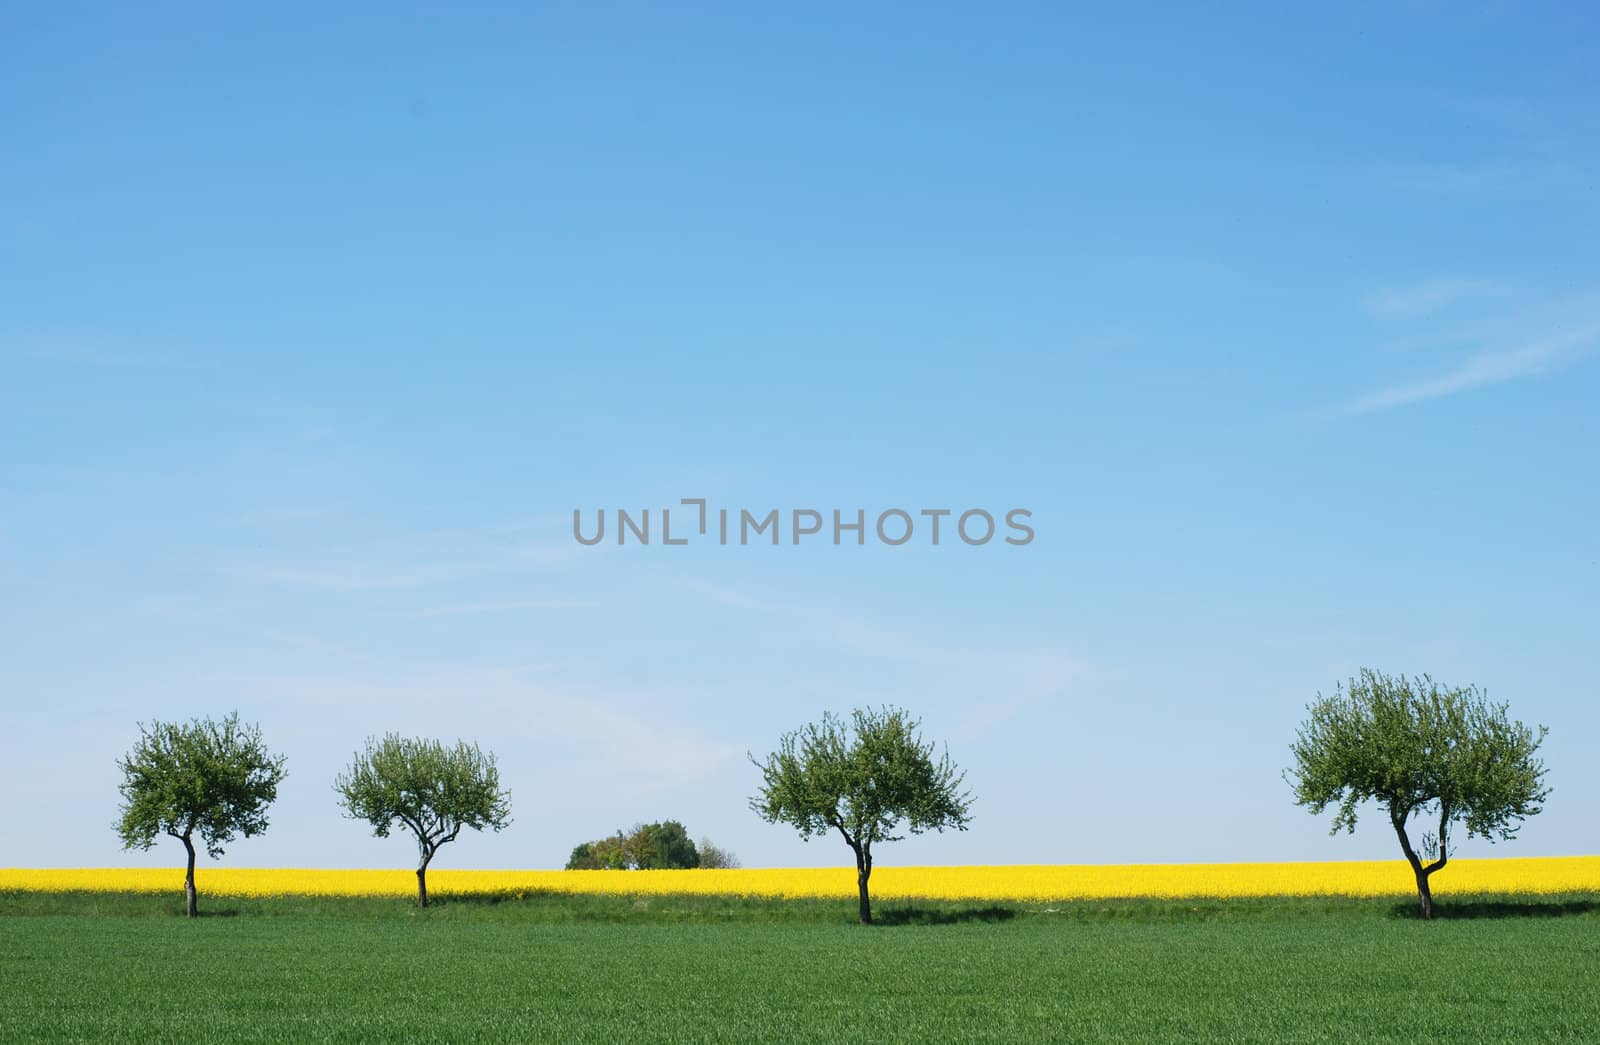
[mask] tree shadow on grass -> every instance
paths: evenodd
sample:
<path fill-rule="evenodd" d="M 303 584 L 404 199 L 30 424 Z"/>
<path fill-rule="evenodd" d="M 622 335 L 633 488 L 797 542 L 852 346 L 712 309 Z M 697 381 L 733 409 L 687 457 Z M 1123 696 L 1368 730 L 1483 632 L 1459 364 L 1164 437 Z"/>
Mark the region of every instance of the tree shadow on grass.
<path fill-rule="evenodd" d="M 429 890 L 429 909 L 454 905 L 488 907 L 546 901 L 557 901 L 569 898 L 574 894 L 565 894 L 552 890 L 529 889 L 515 892 L 504 891 L 460 892 L 436 892 Z M 416 907 L 415 895 L 409 895 L 403 898 L 407 906 Z"/>
<path fill-rule="evenodd" d="M 884 926 L 929 925 L 947 925 L 974 922 L 994 923 L 1009 921 L 1017 916 L 1016 909 L 997 906 L 949 909 L 941 908 L 886 908 L 875 911 L 873 925 Z"/>
<path fill-rule="evenodd" d="M 1600 911 L 1600 901 L 1585 899 L 1551 901 L 1529 900 L 1435 901 L 1434 920 L 1532 918 L 1548 918 L 1592 914 Z M 1395 904 L 1393 913 L 1398 917 L 1422 920 L 1416 902 Z"/>

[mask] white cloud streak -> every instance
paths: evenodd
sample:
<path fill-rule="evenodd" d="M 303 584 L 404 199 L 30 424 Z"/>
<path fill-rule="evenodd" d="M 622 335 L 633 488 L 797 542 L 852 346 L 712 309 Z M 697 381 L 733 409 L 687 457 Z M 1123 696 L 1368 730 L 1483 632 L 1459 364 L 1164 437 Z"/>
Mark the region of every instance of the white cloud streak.
<path fill-rule="evenodd" d="M 1407 319 L 1432 314 L 1474 297 L 1498 297 L 1507 293 L 1504 285 L 1492 281 L 1476 279 L 1437 279 L 1405 287 L 1393 288 L 1376 294 L 1366 302 L 1368 311 L 1378 317 L 1388 319 Z"/>
<path fill-rule="evenodd" d="M 739 761 L 743 750 L 676 718 L 609 694 L 571 692 L 540 685 L 506 669 L 444 668 L 405 678 L 287 675 L 235 680 L 233 690 L 255 693 L 275 708 L 314 709 L 323 730 L 353 737 L 392 730 L 451 739 L 456 736 L 474 738 L 522 763 L 600 768 L 609 781 L 632 778 L 634 785 L 660 786 L 698 779 Z"/>
<path fill-rule="evenodd" d="M 1539 375 L 1569 362 L 1600 339 L 1600 322 L 1592 322 L 1506 350 L 1483 352 L 1471 357 L 1449 372 L 1419 381 L 1388 386 L 1361 397 L 1345 405 L 1339 412 L 1347 414 L 1370 413 L 1448 396 L 1456 393 Z"/>
<path fill-rule="evenodd" d="M 1554 191 L 1583 184 L 1583 178 L 1579 171 L 1564 163 L 1537 161 L 1531 163 L 1420 163 L 1391 168 L 1386 179 L 1391 188 L 1405 192 L 1441 198 L 1473 199 L 1492 198 L 1505 199 L 1538 197 Z"/>
<path fill-rule="evenodd" d="M 525 611 L 558 611 L 597 608 L 600 604 L 592 601 L 559 599 L 528 599 L 491 602 L 451 603 L 430 607 L 416 612 L 413 616 L 421 618 L 429 618 Z"/>

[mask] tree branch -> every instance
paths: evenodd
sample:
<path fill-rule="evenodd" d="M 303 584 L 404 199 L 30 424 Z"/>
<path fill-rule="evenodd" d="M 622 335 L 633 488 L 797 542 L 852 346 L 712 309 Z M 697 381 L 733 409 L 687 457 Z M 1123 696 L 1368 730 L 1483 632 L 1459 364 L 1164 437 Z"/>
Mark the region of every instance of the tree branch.
<path fill-rule="evenodd" d="M 857 840 L 846 830 L 840 817 L 835 813 L 832 819 L 832 823 L 836 828 L 852 850 L 859 854 L 860 850 L 860 846 Z"/>
<path fill-rule="evenodd" d="M 1441 801 L 1440 806 L 1440 824 L 1438 838 L 1438 859 L 1423 868 L 1423 873 L 1429 875 L 1445 866 L 1448 860 L 1447 841 L 1448 828 L 1450 820 L 1450 810 L 1448 804 Z"/>
<path fill-rule="evenodd" d="M 1421 862 L 1413 848 L 1406 827 L 1406 818 L 1409 814 L 1402 815 L 1391 806 L 1391 818 L 1405 857 L 1415 873 L 1424 874 Z"/>

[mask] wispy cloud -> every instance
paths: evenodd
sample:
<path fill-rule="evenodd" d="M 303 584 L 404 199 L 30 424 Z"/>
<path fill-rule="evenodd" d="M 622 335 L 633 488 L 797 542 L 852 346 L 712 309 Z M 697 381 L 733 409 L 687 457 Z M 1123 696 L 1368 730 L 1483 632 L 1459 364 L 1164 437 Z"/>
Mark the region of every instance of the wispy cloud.
<path fill-rule="evenodd" d="M 207 369 L 207 365 L 198 360 L 164 352 L 152 352 L 139 348 L 131 347 L 118 338 L 92 333 L 49 333 L 10 338 L 0 343 L 16 359 L 29 362 L 101 369 L 132 371 L 191 371 Z"/>
<path fill-rule="evenodd" d="M 1542 374 L 1569 362 L 1600 340 L 1600 322 L 1590 322 L 1512 348 L 1476 354 L 1446 373 L 1414 382 L 1397 384 L 1376 390 L 1345 405 L 1338 412 L 1348 414 L 1369 413 L 1448 396 L 1456 393 Z"/>
<path fill-rule="evenodd" d="M 839 624 L 831 633 L 831 637 L 842 646 L 871 657 L 916 663 L 942 671 L 981 677 L 1032 692 L 1058 692 L 1084 672 L 1086 666 L 1076 658 L 1055 650 L 1012 650 L 962 647 L 926 642 L 882 631 L 852 621 Z"/>
<path fill-rule="evenodd" d="M 1433 163 L 1411 164 L 1391 168 L 1385 172 L 1384 181 L 1394 190 L 1431 196 L 1474 198 L 1488 197 L 1507 198 L 1535 196 L 1577 183 L 1579 173 L 1564 163 L 1538 162 L 1534 163 Z"/>
<path fill-rule="evenodd" d="M 454 603 L 430 607 L 416 612 L 413 616 L 426 618 L 527 611 L 552 611 L 596 608 L 599 604 L 592 601 L 553 599 L 516 600 Z"/>
<path fill-rule="evenodd" d="M 754 610 L 768 607 L 766 600 L 742 588 L 716 582 L 685 573 L 674 573 L 670 575 L 671 582 L 716 604 L 738 610 Z"/>
<path fill-rule="evenodd" d="M 1086 677 L 1090 669 L 1085 661 L 1056 648 L 1030 649 L 985 648 L 927 641 L 878 629 L 859 620 L 844 619 L 825 636 L 836 644 L 865 656 L 915 667 L 919 679 L 937 678 L 939 685 L 963 693 L 962 732 L 986 730 L 1020 714 L 1033 704 L 1059 699 Z"/>
<path fill-rule="evenodd" d="M 576 551 L 557 537 L 534 533 L 535 526 L 526 522 L 406 533 L 386 532 L 383 526 L 353 518 L 284 511 L 234 519 L 232 524 L 257 533 L 248 558 L 223 565 L 226 573 L 247 583 L 334 592 L 354 592 L 425 587 L 476 578 L 498 578 L 546 570 L 574 560 Z M 462 600 L 463 612 L 489 608 Z"/>
<path fill-rule="evenodd" d="M 416 587 L 458 579 L 468 573 L 463 568 L 451 566 L 413 568 L 402 566 L 392 567 L 335 564 L 274 567 L 244 564 L 231 569 L 232 575 L 248 582 L 266 585 L 340 592 L 372 591 Z"/>
<path fill-rule="evenodd" d="M 1242 290 L 1250 288 L 1255 282 L 1251 276 L 1243 270 L 1219 258 L 1175 254 L 1140 254 L 1103 259 L 1104 265 L 1144 278 L 1167 284 L 1203 287 L 1214 290 Z"/>
<path fill-rule="evenodd" d="M 700 778 L 739 761 L 743 749 L 661 710 L 644 707 L 638 699 L 616 694 L 570 691 L 538 684 L 509 669 L 442 667 L 413 676 L 278 675 L 237 678 L 230 684 L 280 708 L 291 704 L 315 709 L 330 734 L 354 736 L 391 729 L 428 735 L 477 737 L 503 753 L 516 749 L 520 759 L 551 766 L 603 768 L 608 782 L 629 777 L 655 787 Z M 447 723 L 441 727 L 441 707 L 451 708 Z"/>
<path fill-rule="evenodd" d="M 1388 319 L 1410 319 L 1432 314 L 1472 298 L 1501 297 L 1509 291 L 1505 284 L 1482 279 L 1448 278 L 1431 280 L 1406 286 L 1387 289 L 1372 296 L 1366 303 L 1368 311 L 1378 317 Z"/>

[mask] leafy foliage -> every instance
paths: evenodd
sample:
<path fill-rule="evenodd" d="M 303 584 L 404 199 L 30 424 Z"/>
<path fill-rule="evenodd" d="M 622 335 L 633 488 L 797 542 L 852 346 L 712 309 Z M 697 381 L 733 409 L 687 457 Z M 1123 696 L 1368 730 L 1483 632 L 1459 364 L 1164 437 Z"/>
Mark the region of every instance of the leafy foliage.
<path fill-rule="evenodd" d="M 642 869 L 696 868 L 700 866 L 700 856 L 682 823 L 672 820 L 639 826 L 635 831 L 631 841 L 635 867 Z"/>
<path fill-rule="evenodd" d="M 792 823 L 804 839 L 838 830 L 852 845 L 899 840 L 901 825 L 911 833 L 967 827 L 970 795 L 959 790 L 963 779 L 945 754 L 936 759 L 933 744 L 923 744 L 916 733 L 921 723 L 897 708 L 855 710 L 848 725 L 833 714 L 781 737 L 779 750 L 762 763 L 763 785 L 750 807 L 769 823 Z"/>
<path fill-rule="evenodd" d="M 767 822 L 793 824 L 804 839 L 837 831 L 856 855 L 861 919 L 864 924 L 871 921 L 868 887 L 874 843 L 899 840 L 901 829 L 913 833 L 950 828 L 964 830 L 969 822 L 970 794 L 961 790 L 963 777 L 945 753 L 936 757 L 934 747 L 919 738 L 920 722 L 898 708 L 853 710 L 849 724 L 832 715 L 782 736 L 778 750 L 758 765 L 764 780 L 750 807 Z"/>
<path fill-rule="evenodd" d="M 1425 916 L 1432 913 L 1426 878 L 1448 862 L 1453 825 L 1462 824 L 1468 836 L 1496 841 L 1514 838 L 1523 820 L 1538 813 L 1549 792 L 1543 784 L 1545 768 L 1535 755 L 1547 731 L 1542 726 L 1537 731 L 1509 718 L 1507 704 L 1490 702 L 1477 687 L 1442 687 L 1426 675 L 1409 679 L 1365 669 L 1331 697 L 1318 696 L 1291 749 L 1296 764 L 1286 773 L 1298 803 L 1317 813 L 1336 806 L 1332 830 L 1354 831 L 1360 804 L 1375 800 L 1386 809 L 1407 858 L 1416 873 Z M 1424 867 L 1410 840 L 1406 825 L 1413 816 L 1437 817 L 1437 830 L 1429 832 L 1423 848 L 1434 861 Z"/>
<path fill-rule="evenodd" d="M 351 766 L 335 780 L 340 803 L 349 817 L 370 822 L 377 837 L 388 837 L 393 827 L 401 826 L 415 837 L 419 848 L 419 902 L 426 907 L 425 870 L 439 848 L 456 839 L 463 828 L 501 830 L 510 823 L 510 793 L 501 789 L 494 755 L 463 741 L 449 747 L 437 740 L 406 738 L 390 733 L 381 739 L 368 739 L 365 751 L 356 755 Z"/>
<path fill-rule="evenodd" d="M 615 834 L 602 839 L 581 843 L 573 849 L 565 866 L 565 870 L 626 870 L 631 868 L 630 858 L 627 851 L 627 837 L 620 830 Z"/>
<path fill-rule="evenodd" d="M 698 844 L 699 862 L 699 867 L 703 869 L 736 869 L 741 867 L 741 863 L 735 854 L 728 850 L 715 844 L 708 838 L 703 837 Z"/>
<path fill-rule="evenodd" d="M 574 848 L 566 866 L 567 870 L 584 869 L 688 869 L 702 866 L 700 854 L 681 822 L 670 820 L 645 824 L 636 824 L 628 834 L 620 831 L 606 838 L 583 843 Z"/>
<path fill-rule="evenodd" d="M 187 841 L 197 834 L 212 857 L 219 857 L 235 836 L 248 837 L 262 833 L 268 825 L 267 812 L 285 775 L 285 758 L 271 754 L 262 742 L 259 726 L 241 724 L 235 711 L 220 722 L 207 718 L 184 723 L 155 722 L 139 726 L 140 737 L 134 748 L 118 763 L 124 777 L 118 788 L 124 802 L 115 828 L 125 848 L 148 850 L 157 837 L 164 834 Z"/>

